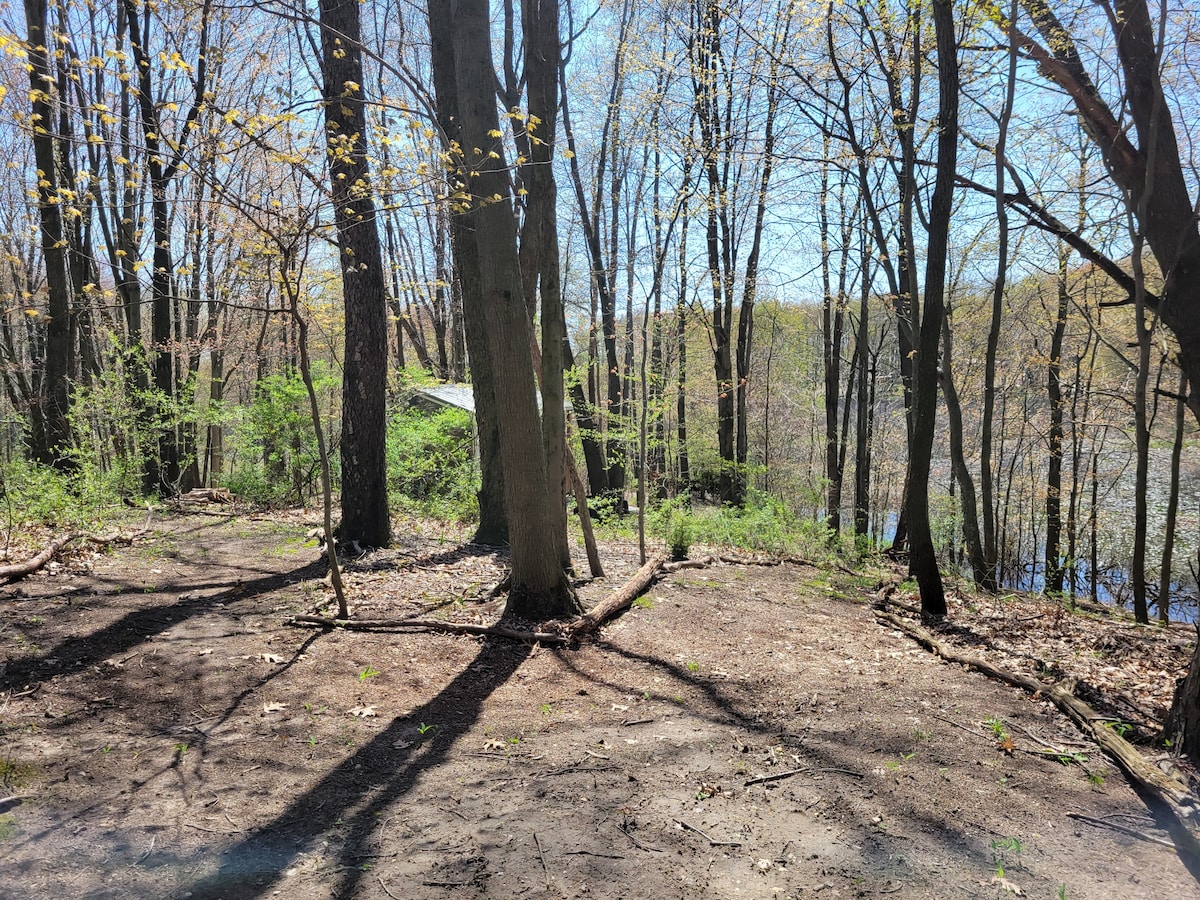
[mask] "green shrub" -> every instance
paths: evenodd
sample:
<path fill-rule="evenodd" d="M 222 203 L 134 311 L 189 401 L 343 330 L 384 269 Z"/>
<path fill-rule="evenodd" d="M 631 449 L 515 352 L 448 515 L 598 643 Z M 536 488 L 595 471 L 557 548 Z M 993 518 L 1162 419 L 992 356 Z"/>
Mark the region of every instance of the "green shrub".
<path fill-rule="evenodd" d="M 259 379 L 252 404 L 243 410 L 241 419 L 234 431 L 233 451 L 236 464 L 227 485 L 239 497 L 267 505 L 275 505 L 291 502 L 303 503 L 320 489 L 320 461 L 307 392 L 298 369 L 290 369 Z M 312 377 L 318 398 L 328 398 L 330 407 L 339 382 L 322 360 L 313 363 Z M 334 434 L 326 434 L 327 445 L 337 447 Z"/>
<path fill-rule="evenodd" d="M 92 528 L 97 521 L 126 514 L 120 503 L 120 495 L 107 490 L 104 484 L 96 481 L 91 470 L 78 470 L 69 474 L 60 473 L 48 467 L 19 458 L 0 465 L 0 517 L 9 530 L 21 524 L 39 523 L 62 528 Z"/>
<path fill-rule="evenodd" d="M 389 492 L 394 508 L 406 508 L 415 513 L 449 521 L 468 521 L 477 516 L 476 492 L 479 486 L 473 454 L 472 428 L 469 413 L 451 408 L 432 414 L 413 409 L 407 409 L 391 417 L 388 427 L 387 443 Z"/>

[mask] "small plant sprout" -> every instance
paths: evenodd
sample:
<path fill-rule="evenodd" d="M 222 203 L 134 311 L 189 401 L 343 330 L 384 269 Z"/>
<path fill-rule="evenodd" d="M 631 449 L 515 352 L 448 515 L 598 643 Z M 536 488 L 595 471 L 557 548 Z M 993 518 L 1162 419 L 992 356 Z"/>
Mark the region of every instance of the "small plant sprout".
<path fill-rule="evenodd" d="M 188 744 L 184 742 L 181 742 L 174 745 L 174 752 L 182 756 L 188 749 Z"/>
<path fill-rule="evenodd" d="M 550 703 L 543 703 L 540 707 L 541 714 L 544 716 L 548 716 L 553 712 L 552 707 Z"/>
<path fill-rule="evenodd" d="M 689 661 L 686 666 L 689 673 L 698 673 L 700 669 L 700 664 L 696 661 Z"/>
<path fill-rule="evenodd" d="M 369 664 L 363 671 L 359 673 L 359 678 L 360 682 L 381 674 L 378 670 L 373 669 Z"/>
<path fill-rule="evenodd" d="M 423 722 L 419 724 L 417 729 L 420 735 L 424 735 L 428 732 L 437 728 L 438 726 L 435 724 L 427 724 Z"/>
<path fill-rule="evenodd" d="M 1005 875 L 1005 865 L 1009 863 L 1008 853 L 1019 856 L 1025 846 L 1023 842 L 1014 837 L 998 839 L 993 839 L 990 844 L 994 863 L 996 867 L 996 877 L 1002 879 Z"/>

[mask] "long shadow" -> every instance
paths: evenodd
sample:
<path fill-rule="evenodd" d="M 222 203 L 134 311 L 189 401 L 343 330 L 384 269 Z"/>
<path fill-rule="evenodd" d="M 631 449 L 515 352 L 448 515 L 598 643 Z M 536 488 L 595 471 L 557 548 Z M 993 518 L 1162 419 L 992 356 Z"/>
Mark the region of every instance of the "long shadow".
<path fill-rule="evenodd" d="M 423 773 L 445 762 L 456 741 L 479 717 L 487 697 L 511 677 L 532 652 L 529 646 L 489 641 L 478 654 L 439 694 L 403 718 L 394 719 L 390 725 L 294 800 L 275 818 L 253 830 L 223 854 L 224 861 L 217 873 L 183 889 L 195 900 L 244 900 L 274 893 L 275 887 L 296 857 L 336 827 L 345 839 L 337 855 L 342 868 L 339 884 L 330 890 L 330 896 L 352 896 L 364 873 L 359 864 L 368 853 L 368 844 L 388 808 L 406 795 Z M 438 727 L 426 736 L 413 737 L 414 722 L 437 723 Z"/>
<path fill-rule="evenodd" d="M 324 573 L 326 564 L 323 558 L 288 571 L 230 584 L 220 593 L 186 599 L 167 605 L 154 605 L 132 611 L 115 621 L 87 635 L 72 636 L 43 652 L 16 657 L 9 660 L 4 680 L 9 685 L 27 689 L 58 673 L 59 669 L 46 667 L 46 660 L 56 659 L 66 666 L 85 667 L 121 654 L 146 641 L 150 636 L 161 633 L 194 616 L 211 610 L 214 603 L 224 603 L 227 607 L 288 586 L 304 578 L 318 578 Z"/>

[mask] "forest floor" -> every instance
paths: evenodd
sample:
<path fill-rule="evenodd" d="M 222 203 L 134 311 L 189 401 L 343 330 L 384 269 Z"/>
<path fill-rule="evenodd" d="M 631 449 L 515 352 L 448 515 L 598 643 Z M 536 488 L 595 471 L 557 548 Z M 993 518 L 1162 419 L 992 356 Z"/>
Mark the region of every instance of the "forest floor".
<path fill-rule="evenodd" d="M 102 554 L 79 545 L 37 575 L 0 589 L 0 891 L 2 897 L 380 898 L 670 898 L 902 897 L 1176 898 L 1200 896 L 1200 889 L 1120 771 L 1047 702 L 938 659 L 872 615 L 878 578 L 795 565 L 722 564 L 665 575 L 624 615 L 572 649 L 435 633 L 367 633 L 295 627 L 286 618 L 328 602 L 325 566 L 301 513 L 277 516 L 167 515 L 131 546 Z M 1122 621 L 1067 614 L 1038 599 L 982 601 L 970 595 L 954 601 L 948 637 L 1004 666 L 1077 678 L 1088 699 L 1136 735 L 1151 731 L 1189 654 L 1190 628 L 1137 629 Z M 406 522 L 393 547 L 351 562 L 348 575 L 353 615 L 493 621 L 498 605 L 475 600 L 501 578 L 504 560 L 435 525 Z M 601 548 L 610 577 L 581 588 L 588 603 L 616 589 L 638 566 L 635 546 L 610 542 Z"/>

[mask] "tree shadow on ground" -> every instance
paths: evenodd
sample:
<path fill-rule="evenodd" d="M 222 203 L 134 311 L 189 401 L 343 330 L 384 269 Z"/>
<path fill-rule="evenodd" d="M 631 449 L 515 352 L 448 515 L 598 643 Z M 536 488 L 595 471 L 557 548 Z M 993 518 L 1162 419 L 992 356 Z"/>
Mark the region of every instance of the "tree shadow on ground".
<path fill-rule="evenodd" d="M 212 611 L 214 604 L 223 604 L 227 609 L 306 579 L 320 579 L 326 570 L 327 562 L 322 558 L 283 573 L 273 573 L 249 580 L 237 578 L 220 583 L 225 589 L 217 593 L 198 597 L 191 595 L 167 605 L 148 605 L 129 612 L 115 621 L 89 634 L 68 637 L 47 650 L 9 659 L 4 678 L 8 685 L 24 690 L 35 688 L 40 682 L 61 674 L 61 667 L 87 667 L 121 655 L 151 638 L 192 617 Z"/>
<path fill-rule="evenodd" d="M 343 838 L 336 860 L 342 871 L 336 886 L 331 887 L 330 896 L 352 896 L 364 873 L 361 863 L 370 856 L 371 837 L 386 819 L 386 812 L 414 788 L 421 776 L 445 762 L 456 741 L 477 721 L 488 697 L 508 680 L 531 654 L 530 646 L 490 640 L 481 647 L 477 656 L 439 694 L 404 717 L 394 719 L 384 730 L 331 770 L 310 789 L 297 797 L 275 818 L 253 830 L 223 853 L 224 862 L 216 873 L 186 888 L 187 895 L 197 900 L 238 900 L 271 894 L 290 865 L 320 839 L 337 830 Z M 414 736 L 415 723 L 436 723 L 436 728 Z"/>

